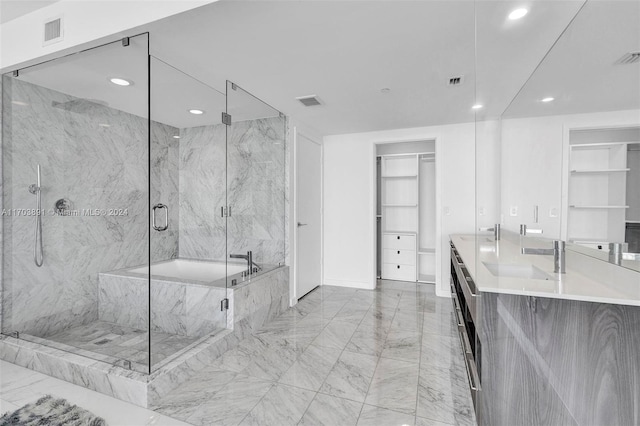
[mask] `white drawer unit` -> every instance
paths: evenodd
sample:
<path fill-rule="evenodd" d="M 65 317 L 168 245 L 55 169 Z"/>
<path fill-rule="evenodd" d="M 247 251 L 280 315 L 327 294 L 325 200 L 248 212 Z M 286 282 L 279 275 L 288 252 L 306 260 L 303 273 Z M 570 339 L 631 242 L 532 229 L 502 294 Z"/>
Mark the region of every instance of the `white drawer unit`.
<path fill-rule="evenodd" d="M 416 282 L 416 265 L 404 265 L 400 264 L 384 263 L 383 266 L 382 275 L 383 279 L 406 281 Z"/>
<path fill-rule="evenodd" d="M 413 250 L 397 249 L 391 249 L 385 248 L 383 255 L 383 263 L 395 264 L 408 265 L 416 265 L 416 252 Z"/>
<path fill-rule="evenodd" d="M 416 250 L 416 236 L 408 234 L 389 234 L 385 233 L 383 237 L 383 245 L 384 249 L 407 250 Z"/>

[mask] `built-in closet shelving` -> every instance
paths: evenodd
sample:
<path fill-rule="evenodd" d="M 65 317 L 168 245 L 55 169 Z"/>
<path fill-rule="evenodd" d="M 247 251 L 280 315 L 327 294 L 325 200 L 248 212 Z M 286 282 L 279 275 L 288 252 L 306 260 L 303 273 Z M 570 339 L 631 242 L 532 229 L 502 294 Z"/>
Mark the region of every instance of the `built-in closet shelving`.
<path fill-rule="evenodd" d="M 395 280 L 429 282 L 435 282 L 435 152 L 415 154 L 394 154 L 381 156 L 382 238 L 382 278 Z"/>
<path fill-rule="evenodd" d="M 638 142 L 600 142 L 592 143 L 569 144 L 569 151 L 568 233 L 567 237 L 569 241 L 583 245 L 605 246 L 610 242 L 621 242 L 625 240 L 625 212 L 629 207 L 626 202 L 626 195 L 627 175 L 630 170 L 627 166 L 627 150 L 628 144 Z"/>

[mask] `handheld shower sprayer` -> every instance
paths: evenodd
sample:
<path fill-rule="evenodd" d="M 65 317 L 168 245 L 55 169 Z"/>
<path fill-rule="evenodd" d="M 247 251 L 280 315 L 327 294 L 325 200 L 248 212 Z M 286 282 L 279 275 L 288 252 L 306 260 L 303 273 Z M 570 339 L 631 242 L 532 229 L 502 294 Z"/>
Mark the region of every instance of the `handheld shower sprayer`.
<path fill-rule="evenodd" d="M 37 197 L 36 207 L 35 224 L 35 234 L 34 257 L 34 261 L 37 267 L 42 267 L 44 258 L 43 255 L 42 226 L 41 196 L 41 168 L 39 164 L 37 166 L 37 179 L 36 184 L 31 184 L 29 187 L 29 192 Z"/>

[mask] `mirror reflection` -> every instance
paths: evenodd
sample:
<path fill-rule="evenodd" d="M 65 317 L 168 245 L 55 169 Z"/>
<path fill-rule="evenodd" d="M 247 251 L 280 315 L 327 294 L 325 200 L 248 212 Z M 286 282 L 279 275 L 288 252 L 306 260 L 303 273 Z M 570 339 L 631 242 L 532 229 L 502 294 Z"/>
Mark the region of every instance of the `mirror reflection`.
<path fill-rule="evenodd" d="M 586 2 L 540 63 L 501 116 L 501 214 L 505 228 L 515 231 L 521 223 L 540 230 L 543 237 L 566 240 L 567 249 L 640 271 L 640 49 L 640 2 Z M 602 33 L 597 28 L 614 29 Z"/>

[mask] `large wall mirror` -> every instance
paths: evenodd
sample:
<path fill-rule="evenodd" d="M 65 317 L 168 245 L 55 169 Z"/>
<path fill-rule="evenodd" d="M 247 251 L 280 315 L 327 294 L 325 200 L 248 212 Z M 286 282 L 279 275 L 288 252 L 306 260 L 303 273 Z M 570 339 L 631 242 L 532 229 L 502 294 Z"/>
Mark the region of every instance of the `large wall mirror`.
<path fill-rule="evenodd" d="M 567 249 L 640 271 L 640 1 L 586 1 L 580 8 L 500 117 L 500 216 L 505 229 L 517 230 L 520 224 L 541 229 L 544 237 L 567 240 Z"/>

